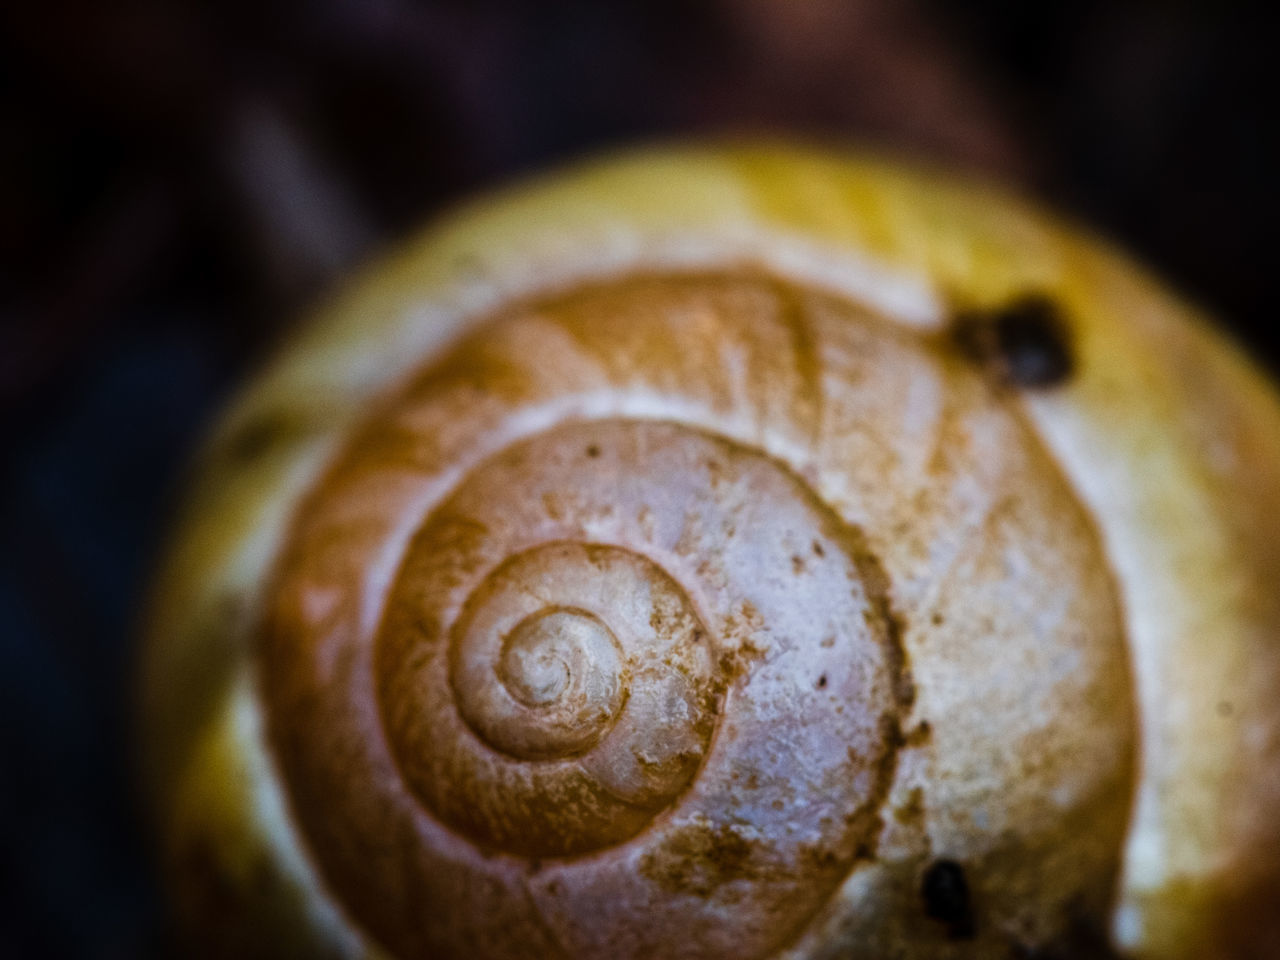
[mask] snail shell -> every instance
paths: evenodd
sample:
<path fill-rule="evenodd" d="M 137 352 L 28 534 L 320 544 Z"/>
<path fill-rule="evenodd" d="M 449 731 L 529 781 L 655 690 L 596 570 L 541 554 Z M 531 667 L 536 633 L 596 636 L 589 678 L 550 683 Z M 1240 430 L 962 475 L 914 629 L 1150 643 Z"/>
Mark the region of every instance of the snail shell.
<path fill-rule="evenodd" d="M 178 910 L 212 952 L 284 956 L 663 958 L 992 957 L 1115 953 L 1152 958 L 1267 956 L 1280 942 L 1272 904 L 1280 891 L 1280 407 L 1267 384 L 1189 310 L 1120 258 L 1004 195 L 875 162 L 763 147 L 653 151 L 587 166 L 486 201 L 441 224 L 330 307 L 251 386 L 208 444 L 150 611 L 145 704 L 152 786 Z"/>

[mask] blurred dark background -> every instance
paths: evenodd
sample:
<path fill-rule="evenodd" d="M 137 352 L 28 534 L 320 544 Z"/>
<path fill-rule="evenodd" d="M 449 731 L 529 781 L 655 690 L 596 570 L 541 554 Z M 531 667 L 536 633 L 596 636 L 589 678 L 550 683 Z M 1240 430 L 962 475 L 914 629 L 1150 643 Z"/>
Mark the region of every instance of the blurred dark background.
<path fill-rule="evenodd" d="M 1232 2 L 848 0 L 568 0 L 411 3 L 407 0 L 19 2 L 0 4 L 0 672 L 0 927 L 8 956 L 122 958 L 164 955 L 163 911 L 134 794 L 129 704 L 136 610 L 185 455 L 238 378 L 331 283 L 460 196 L 589 150 L 659 136 L 791 131 L 829 141 L 877 144 L 1020 185 L 1113 235 L 1210 309 L 1267 365 L 1280 366 L 1271 306 L 1275 149 L 1263 143 L 1274 115 L 1261 99 L 1276 34 L 1262 13 Z"/>

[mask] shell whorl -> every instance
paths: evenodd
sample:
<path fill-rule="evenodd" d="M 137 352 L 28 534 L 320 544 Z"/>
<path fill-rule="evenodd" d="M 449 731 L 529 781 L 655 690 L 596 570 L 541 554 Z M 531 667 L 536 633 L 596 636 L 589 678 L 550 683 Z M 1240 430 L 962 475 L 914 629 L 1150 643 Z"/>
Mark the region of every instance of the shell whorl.
<path fill-rule="evenodd" d="M 508 306 L 427 365 L 365 420 L 298 512 L 270 594 L 260 664 L 273 746 L 302 835 L 326 883 L 355 922 L 397 956 L 612 957 L 822 956 L 814 944 L 891 942 L 920 917 L 871 909 L 877 897 L 917 877 L 934 857 L 957 856 L 1000 877 L 983 890 L 989 937 L 1048 943 L 1074 912 L 1103 916 L 1115 882 L 1133 775 L 1133 723 L 1127 653 L 1114 582 L 1087 514 L 1015 407 L 943 337 L 894 325 L 863 305 L 751 270 L 625 277 Z M 837 906 L 863 896 L 866 910 Z"/>

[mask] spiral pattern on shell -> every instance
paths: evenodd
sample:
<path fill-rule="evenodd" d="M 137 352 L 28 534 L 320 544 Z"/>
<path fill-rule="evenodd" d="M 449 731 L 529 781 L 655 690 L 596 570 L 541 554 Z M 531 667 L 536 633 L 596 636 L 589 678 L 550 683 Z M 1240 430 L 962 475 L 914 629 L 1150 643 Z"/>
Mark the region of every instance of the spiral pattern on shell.
<path fill-rule="evenodd" d="M 747 267 L 622 277 L 504 307 L 431 362 L 368 417 L 300 508 L 269 597 L 262 666 L 271 735 L 294 813 L 324 879 L 353 919 L 397 956 L 637 958 L 812 956 L 822 942 L 888 943 L 918 917 L 832 908 L 844 889 L 914 887 L 932 859 L 954 854 L 1001 878 L 983 891 L 992 910 L 1031 943 L 1049 940 L 1071 912 L 1103 916 L 1115 882 L 1134 769 L 1128 657 L 1114 585 L 1092 522 L 1015 406 L 949 339 L 888 321 L 868 306 Z"/>

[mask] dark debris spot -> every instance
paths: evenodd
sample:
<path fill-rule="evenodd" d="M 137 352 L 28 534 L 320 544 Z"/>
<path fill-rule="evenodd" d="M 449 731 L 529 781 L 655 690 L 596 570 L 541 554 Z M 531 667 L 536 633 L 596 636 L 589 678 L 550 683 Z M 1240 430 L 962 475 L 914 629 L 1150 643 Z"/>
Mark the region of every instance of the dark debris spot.
<path fill-rule="evenodd" d="M 904 803 L 892 811 L 896 822 L 905 826 L 921 825 L 925 815 L 923 789 L 917 786 L 910 790 Z"/>
<path fill-rule="evenodd" d="M 813 553 L 820 558 L 825 556 L 825 551 L 820 542 L 815 540 L 812 544 Z"/>
<path fill-rule="evenodd" d="M 602 452 L 597 444 L 591 444 L 586 449 L 586 455 L 590 458 L 598 458 Z"/>
<path fill-rule="evenodd" d="M 926 720 L 922 720 L 918 725 L 906 734 L 903 745 L 909 747 L 918 747 L 927 744 L 931 740 L 932 734 L 931 724 Z"/>
<path fill-rule="evenodd" d="M 825 689 L 827 685 L 828 681 L 827 674 L 823 673 L 818 679 L 816 685 L 818 689 Z"/>
<path fill-rule="evenodd" d="M 924 874 L 921 890 L 926 915 L 946 925 L 948 929 L 948 936 L 954 939 L 971 939 L 975 933 L 969 890 L 963 867 L 954 861 L 944 859 L 933 862 Z"/>
<path fill-rule="evenodd" d="M 248 463 L 259 458 L 278 442 L 292 432 L 291 418 L 287 414 L 275 412 L 255 417 L 238 429 L 229 439 L 226 446 L 227 455 L 234 463 Z"/>
<path fill-rule="evenodd" d="M 1045 389 L 1061 385 L 1072 375 L 1075 364 L 1070 347 L 1068 327 L 1059 304 L 1045 294 L 1029 293 L 995 309 L 963 311 L 955 318 L 953 330 L 957 344 L 970 359 L 995 373 L 1002 382 L 1012 386 L 1031 389 Z"/>

